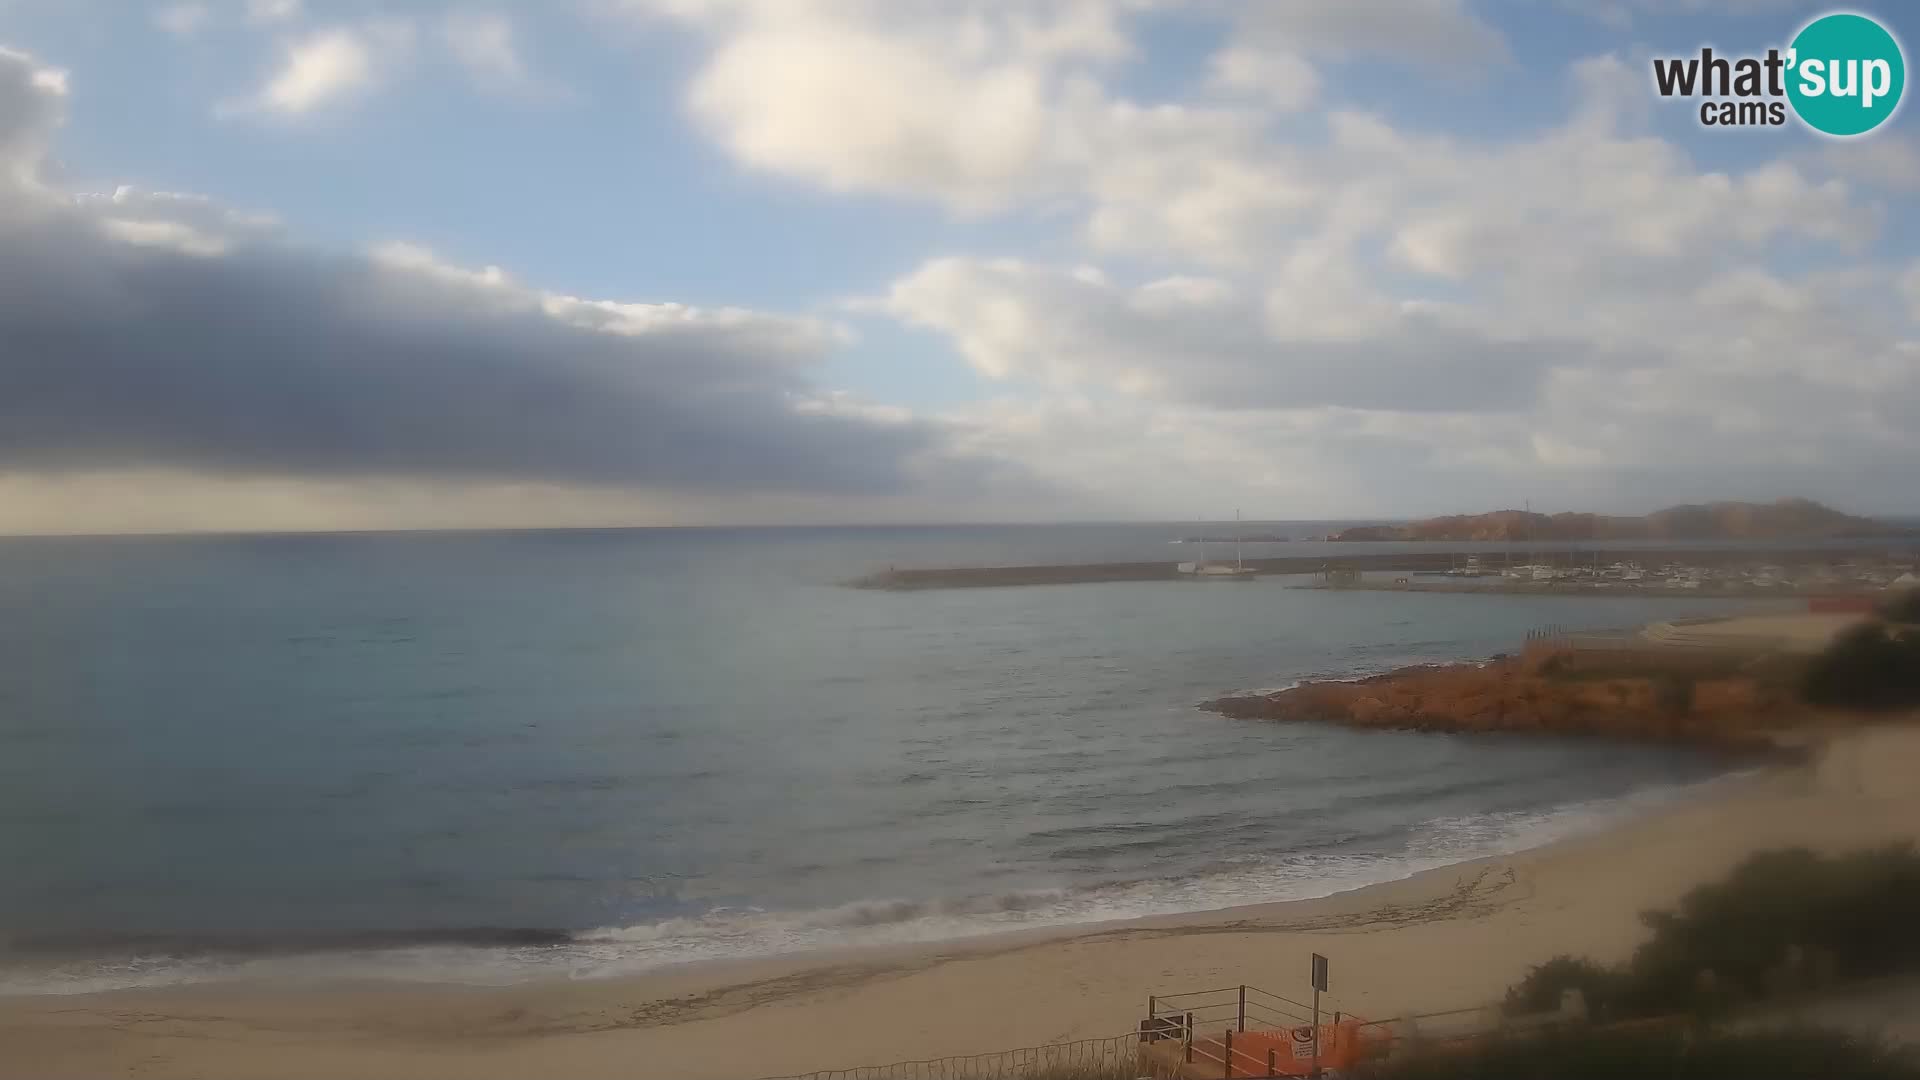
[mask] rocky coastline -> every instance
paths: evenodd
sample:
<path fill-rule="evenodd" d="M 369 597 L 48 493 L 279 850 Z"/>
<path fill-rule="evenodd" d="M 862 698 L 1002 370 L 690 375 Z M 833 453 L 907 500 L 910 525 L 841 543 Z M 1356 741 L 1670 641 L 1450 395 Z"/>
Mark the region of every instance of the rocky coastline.
<path fill-rule="evenodd" d="M 1472 733 L 1513 733 L 1595 736 L 1676 743 L 1737 752 L 1777 752 L 1782 731 L 1807 724 L 1814 717 L 1781 680 L 1747 672 L 1569 672 L 1562 657 L 1550 651 L 1483 662 L 1414 666 L 1351 681 L 1310 681 L 1273 693 L 1224 697 L 1203 706 L 1230 717 L 1279 721 L 1331 722 L 1358 728 Z"/>

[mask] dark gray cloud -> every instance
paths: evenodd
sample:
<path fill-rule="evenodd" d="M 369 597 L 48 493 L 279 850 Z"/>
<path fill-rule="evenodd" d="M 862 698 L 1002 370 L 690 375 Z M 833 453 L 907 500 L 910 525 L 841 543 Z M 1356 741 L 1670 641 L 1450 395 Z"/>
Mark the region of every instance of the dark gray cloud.
<path fill-rule="evenodd" d="M 160 465 L 214 473 L 523 480 L 698 492 L 894 493 L 908 489 L 928 460 L 943 455 L 944 432 L 928 422 L 820 405 L 806 369 L 832 342 L 821 324 L 749 313 L 595 307 L 415 260 L 322 254 L 290 245 L 201 201 L 129 196 L 77 200 L 39 186 L 39 156 L 64 102 L 61 87 L 23 55 L 0 52 L 0 407 L 0 469 L 36 471 Z M 939 473 L 947 484 L 970 474 L 966 461 L 943 461 Z"/>

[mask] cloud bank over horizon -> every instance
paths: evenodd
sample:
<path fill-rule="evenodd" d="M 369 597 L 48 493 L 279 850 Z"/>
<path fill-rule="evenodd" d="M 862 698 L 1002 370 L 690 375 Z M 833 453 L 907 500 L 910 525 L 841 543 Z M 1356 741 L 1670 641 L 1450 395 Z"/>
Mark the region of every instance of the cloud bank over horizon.
<path fill-rule="evenodd" d="M 424 248 L 393 242 L 362 254 L 328 253 L 291 243 L 270 219 L 230 211 L 202 198 L 119 189 L 107 196 L 72 195 L 45 182 L 43 164 L 68 92 L 62 76 L 11 50 L 0 59 L 0 337 L 0 459 L 11 472 L 54 476 L 137 469 L 249 480 L 537 485 L 700 496 L 886 497 L 929 490 L 956 500 L 984 494 L 999 472 L 1019 483 L 1018 468 L 954 452 L 940 422 L 858 402 L 817 387 L 812 372 L 848 331 L 821 318 L 575 298 L 523 286 L 494 266 L 476 270 L 446 264 Z"/>

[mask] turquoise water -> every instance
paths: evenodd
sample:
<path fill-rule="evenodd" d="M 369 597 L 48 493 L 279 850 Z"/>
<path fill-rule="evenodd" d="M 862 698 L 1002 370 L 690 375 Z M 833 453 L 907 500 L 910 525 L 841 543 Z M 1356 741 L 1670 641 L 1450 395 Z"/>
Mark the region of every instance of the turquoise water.
<path fill-rule="evenodd" d="M 1729 602 L 1293 591 L 1277 578 L 1248 583 L 1151 582 L 907 593 L 848 590 L 836 582 L 886 566 L 1169 558 L 1171 526 L 616 531 L 0 540 L 0 992 L 64 991 L 246 975 L 383 977 L 477 982 L 615 974 L 666 964 L 871 942 L 904 941 L 1312 896 L 1564 835 L 1711 777 L 1714 763 L 1674 750 L 1594 742 L 1382 733 L 1228 720 L 1194 707 L 1220 694 L 1509 650 L 1534 626 L 1607 627 L 1727 608 Z"/>

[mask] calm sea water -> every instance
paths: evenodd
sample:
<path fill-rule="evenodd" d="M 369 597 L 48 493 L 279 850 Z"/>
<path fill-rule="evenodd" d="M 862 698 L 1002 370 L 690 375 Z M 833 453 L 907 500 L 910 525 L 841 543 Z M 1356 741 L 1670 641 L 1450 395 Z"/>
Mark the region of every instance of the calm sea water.
<path fill-rule="evenodd" d="M 1297 592 L 1278 579 L 890 593 L 849 590 L 836 582 L 886 566 L 1174 558 L 1170 526 L 677 530 L 0 541 L 0 992 L 71 991 L 233 976 L 362 976 L 483 982 L 620 973 L 691 961 L 1312 897 L 1566 834 L 1707 779 L 1713 765 L 1683 752 L 1594 742 L 1377 733 L 1229 720 L 1194 707 L 1224 693 L 1505 651 L 1538 625 L 1618 626 L 1728 606 L 1696 601 Z"/>

